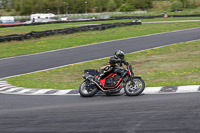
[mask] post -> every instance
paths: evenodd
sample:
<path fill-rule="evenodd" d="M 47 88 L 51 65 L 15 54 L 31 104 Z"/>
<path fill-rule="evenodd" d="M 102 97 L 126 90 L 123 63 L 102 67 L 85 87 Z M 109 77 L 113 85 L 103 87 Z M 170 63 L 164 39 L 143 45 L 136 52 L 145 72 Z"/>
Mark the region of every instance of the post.
<path fill-rule="evenodd" d="M 85 12 L 87 15 L 87 3 L 89 2 L 85 1 Z"/>
<path fill-rule="evenodd" d="M 64 14 L 66 14 L 66 2 L 62 2 L 64 3 Z"/>

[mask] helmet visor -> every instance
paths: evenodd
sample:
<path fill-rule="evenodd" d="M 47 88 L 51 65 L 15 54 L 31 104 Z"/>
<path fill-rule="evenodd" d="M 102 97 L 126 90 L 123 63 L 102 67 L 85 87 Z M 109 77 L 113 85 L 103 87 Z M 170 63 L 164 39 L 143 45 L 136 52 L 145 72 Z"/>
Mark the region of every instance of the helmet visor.
<path fill-rule="evenodd" d="M 118 57 L 121 59 L 124 59 L 124 55 L 122 54 L 121 53 Z"/>

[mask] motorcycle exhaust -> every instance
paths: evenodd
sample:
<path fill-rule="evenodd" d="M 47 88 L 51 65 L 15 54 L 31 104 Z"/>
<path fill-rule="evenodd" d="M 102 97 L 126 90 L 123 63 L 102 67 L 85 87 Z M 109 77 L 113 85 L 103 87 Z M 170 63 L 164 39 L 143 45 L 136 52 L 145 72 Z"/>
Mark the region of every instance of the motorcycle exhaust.
<path fill-rule="evenodd" d="M 121 87 L 122 83 L 119 85 L 118 86 L 116 89 L 110 89 L 109 92 L 116 92 L 121 90 L 122 88 Z"/>
<path fill-rule="evenodd" d="M 115 92 L 120 90 L 122 88 L 120 87 L 122 83 L 115 89 L 105 90 L 96 82 L 92 79 L 86 78 L 97 85 L 100 89 L 102 91 L 105 93 L 108 92 Z"/>
<path fill-rule="evenodd" d="M 96 84 L 101 90 L 102 91 L 105 93 L 109 91 L 105 90 L 100 86 L 98 86 L 100 85 L 93 80 L 89 80 L 92 82 Z"/>

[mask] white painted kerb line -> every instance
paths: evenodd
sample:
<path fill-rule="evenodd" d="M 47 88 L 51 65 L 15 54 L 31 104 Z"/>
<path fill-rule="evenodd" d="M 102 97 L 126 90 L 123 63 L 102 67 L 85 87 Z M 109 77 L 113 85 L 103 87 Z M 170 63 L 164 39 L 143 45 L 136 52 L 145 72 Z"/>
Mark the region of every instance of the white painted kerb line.
<path fill-rule="evenodd" d="M 146 87 L 143 92 L 145 94 L 154 94 L 160 92 L 160 91 L 162 87 Z"/>
<path fill-rule="evenodd" d="M 177 92 L 176 90 L 177 93 L 188 92 L 194 92 L 198 91 L 199 87 L 199 85 L 191 85 L 187 86 L 179 86 Z"/>

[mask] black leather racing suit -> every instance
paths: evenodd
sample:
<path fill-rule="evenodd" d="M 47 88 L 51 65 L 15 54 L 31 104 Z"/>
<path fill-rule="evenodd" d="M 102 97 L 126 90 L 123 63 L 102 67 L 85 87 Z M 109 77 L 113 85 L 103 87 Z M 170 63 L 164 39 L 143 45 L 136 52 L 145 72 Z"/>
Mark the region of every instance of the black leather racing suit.
<path fill-rule="evenodd" d="M 119 67 L 122 67 L 122 64 L 128 65 L 128 62 L 125 61 L 125 59 L 118 58 L 114 56 L 115 57 L 111 57 L 107 65 L 102 67 L 100 70 L 100 76 L 101 78 L 104 74 L 104 73 L 108 72 L 112 70 L 115 71 L 116 69 L 117 74 L 119 70 L 120 72 L 121 68 Z"/>
<path fill-rule="evenodd" d="M 114 56 L 115 57 L 111 57 L 109 61 L 109 64 L 113 67 L 117 67 L 115 66 L 121 67 L 122 65 L 123 64 L 128 65 L 128 62 L 125 61 L 125 59 L 118 58 Z"/>

